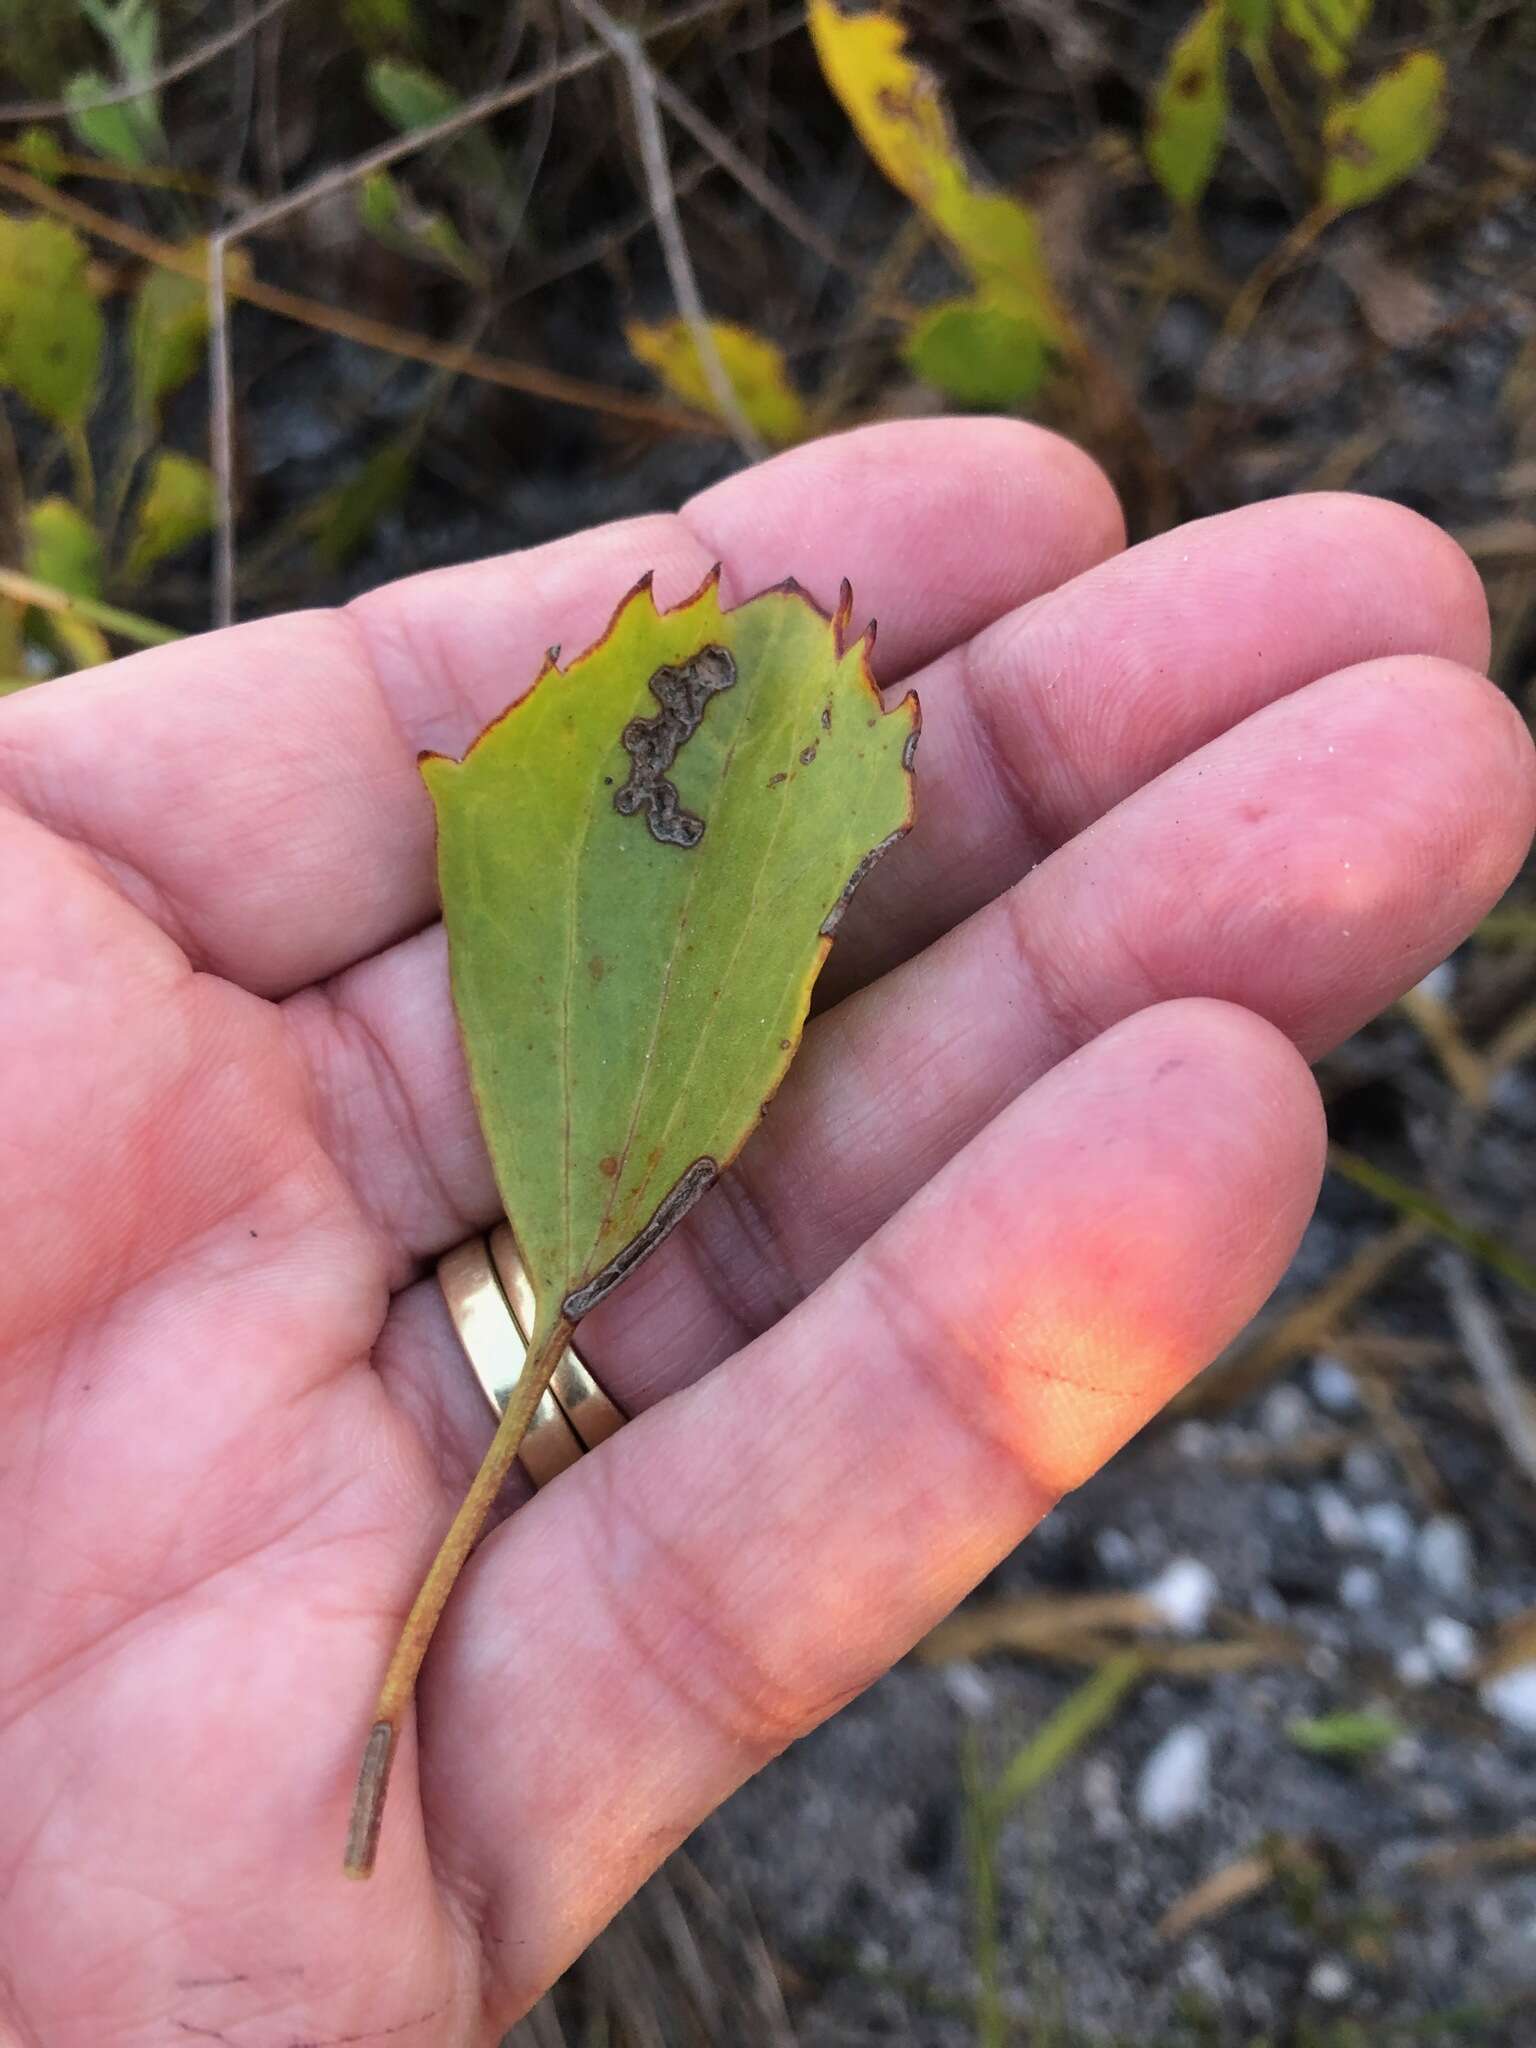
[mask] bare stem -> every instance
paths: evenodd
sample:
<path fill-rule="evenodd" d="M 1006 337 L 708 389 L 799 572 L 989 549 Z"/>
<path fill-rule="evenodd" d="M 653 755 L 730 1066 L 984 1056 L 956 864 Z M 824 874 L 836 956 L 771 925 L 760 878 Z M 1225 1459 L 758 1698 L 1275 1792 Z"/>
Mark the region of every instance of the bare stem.
<path fill-rule="evenodd" d="M 381 1687 L 358 1778 L 348 1833 L 345 1863 L 346 1874 L 361 1880 L 371 1875 L 391 1768 L 402 1722 L 413 1698 L 417 1679 L 443 1609 L 518 1451 L 572 1333 L 573 1325 L 562 1317 L 535 1350 L 531 1349 L 491 1444 L 418 1593 L 398 1639 Z"/>

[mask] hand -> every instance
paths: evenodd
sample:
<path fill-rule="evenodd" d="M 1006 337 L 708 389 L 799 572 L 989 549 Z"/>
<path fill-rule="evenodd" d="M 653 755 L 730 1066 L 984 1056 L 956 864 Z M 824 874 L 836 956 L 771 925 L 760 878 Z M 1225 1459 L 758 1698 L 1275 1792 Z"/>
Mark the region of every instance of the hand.
<path fill-rule="evenodd" d="M 1488 647 L 1481 589 L 1458 549 L 1410 512 L 1343 496 L 1303 497 L 1211 518 L 1124 553 L 1111 491 L 1084 456 L 1021 424 L 947 421 L 875 428 L 799 450 L 662 515 L 153 653 L 21 697 L 0 708 L 1 1166 L 7 1254 L 0 1289 L 0 2033 L 49 2048 L 492 2043 L 698 1820 L 764 1760 L 872 1681 L 1235 1333 L 1277 1281 L 1312 1208 L 1323 1124 L 1306 1065 L 1438 962 L 1506 888 L 1533 830 L 1532 749 L 1510 704 L 1475 673 Z M 404 1610 L 490 1431 L 429 1274 L 432 1258 L 498 1213 L 449 1010 L 420 747 L 457 752 L 533 675 L 546 644 L 586 645 L 641 570 L 675 603 L 720 556 L 729 600 L 793 573 L 826 604 L 844 573 L 880 624 L 878 670 L 923 697 L 918 829 L 865 885 L 832 958 L 834 993 L 740 1168 L 582 1332 L 586 1356 L 635 1421 L 485 1541 L 430 1657 L 370 1886 L 341 1876 L 347 1805 L 377 1682 Z"/>

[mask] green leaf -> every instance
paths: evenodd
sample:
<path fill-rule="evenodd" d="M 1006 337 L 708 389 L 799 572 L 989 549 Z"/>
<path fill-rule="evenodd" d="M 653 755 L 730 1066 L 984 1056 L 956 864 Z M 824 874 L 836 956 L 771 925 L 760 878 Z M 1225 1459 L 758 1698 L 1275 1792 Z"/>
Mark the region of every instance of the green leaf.
<path fill-rule="evenodd" d="M 96 389 L 103 344 L 103 318 L 87 280 L 87 250 L 78 236 L 68 226 L 39 216 L 25 219 L 0 213 L 0 382 L 17 391 L 34 410 L 63 428 L 77 431 L 83 424 Z"/>
<path fill-rule="evenodd" d="M 1224 142 L 1228 111 L 1226 74 L 1227 20 L 1220 0 L 1210 0 L 1178 36 L 1154 92 L 1151 118 L 1145 144 L 1148 163 L 1168 197 L 1180 208 L 1193 211 L 1206 189 Z"/>
<path fill-rule="evenodd" d="M 1368 203 L 1402 181 L 1426 160 L 1440 139 L 1446 120 L 1446 71 L 1442 60 L 1430 51 L 1409 52 L 1396 66 L 1376 78 L 1358 97 L 1337 101 L 1328 113 L 1323 130 L 1324 162 L 1322 200 L 1336 214 Z"/>
<path fill-rule="evenodd" d="M 425 67 L 395 58 L 384 58 L 369 64 L 365 76 L 366 91 L 378 112 L 401 132 L 412 132 L 446 118 L 465 104 L 462 96 Z M 456 135 L 448 146 L 446 161 L 454 169 L 458 185 L 510 227 L 521 212 L 517 198 L 498 149 L 482 128 L 472 126 Z"/>
<path fill-rule="evenodd" d="M 1125 1697 L 1146 1673 L 1145 1660 L 1135 1652 L 1125 1652 L 1108 1659 L 1076 1689 L 1015 1756 L 994 1787 L 989 1800 L 993 1819 L 998 1820 L 1052 1777 L 1112 1717 Z"/>
<path fill-rule="evenodd" d="M 1355 44 L 1370 15 L 1372 0 L 1278 0 L 1281 24 L 1303 44 L 1314 69 L 1326 81 L 1336 80 L 1346 67 Z"/>
<path fill-rule="evenodd" d="M 83 142 L 104 157 L 134 168 L 166 155 L 166 143 L 156 96 L 149 93 L 133 100 L 100 107 L 87 104 L 112 88 L 114 82 L 93 69 L 73 77 L 64 89 L 71 127 Z M 152 74 L 157 64 L 159 27 L 154 0 L 121 0 L 113 7 L 100 0 L 81 0 L 81 12 L 93 23 L 112 53 L 119 83 L 131 84 Z"/>
<path fill-rule="evenodd" d="M 721 362 L 747 420 L 770 445 L 785 446 L 803 437 L 809 428 L 804 405 L 791 380 L 782 350 L 773 342 L 750 329 L 726 321 L 710 321 L 708 327 Z M 688 324 L 679 317 L 653 324 L 628 323 L 624 333 L 634 355 L 654 371 L 672 393 L 705 413 L 716 414 L 716 402 Z"/>
<path fill-rule="evenodd" d="M 163 400 L 189 380 L 200 365 L 208 329 L 207 294 L 199 279 L 156 266 L 147 273 L 134 298 L 129 334 L 135 413 L 149 425 L 157 422 Z"/>
<path fill-rule="evenodd" d="M 413 427 L 372 453 L 357 473 L 307 506 L 299 523 L 312 538 L 316 559 L 333 572 L 344 566 L 366 542 L 383 516 L 403 500 L 418 456 L 419 434 Z"/>
<path fill-rule="evenodd" d="M 1006 304 L 980 293 L 940 303 L 922 315 L 909 331 L 902 354 L 917 375 L 962 405 L 1011 408 L 1035 397 L 1048 374 L 1051 358 L 1050 340 L 1031 319 Z"/>
<path fill-rule="evenodd" d="M 358 215 L 365 228 L 386 246 L 445 270 L 478 289 L 487 283 L 486 269 L 442 212 L 418 207 L 387 170 L 377 170 L 363 180 L 358 191 Z"/>
<path fill-rule="evenodd" d="M 349 31 L 366 51 L 393 50 L 413 47 L 419 38 L 411 0 L 345 0 L 344 15 Z"/>
<path fill-rule="evenodd" d="M 66 86 L 64 96 L 71 128 L 83 144 L 103 158 L 135 169 L 165 155 L 165 138 L 152 100 L 147 97 L 104 105 L 89 104 L 111 89 L 113 82 L 97 71 L 78 73 Z"/>
<path fill-rule="evenodd" d="M 832 935 L 858 879 L 911 824 L 911 761 L 919 724 L 915 697 L 885 713 L 868 664 L 868 638 L 848 645 L 849 588 L 830 621 L 791 583 L 722 613 L 716 571 L 684 605 L 658 613 L 647 577 L 621 605 L 604 639 L 562 673 L 552 655 L 532 689 L 481 735 L 461 762 L 428 754 L 421 766 L 437 812 L 438 866 L 453 993 L 482 1130 L 535 1301 L 526 1357 L 484 1460 L 415 1599 L 383 1680 L 358 1779 L 345 1855 L 352 1876 L 372 1871 L 392 1756 L 435 1624 L 575 1325 L 649 1255 L 738 1154 L 791 1061 Z"/>
<path fill-rule="evenodd" d="M 27 564 L 30 574 L 70 595 L 89 598 L 99 597 L 102 589 L 102 547 L 93 523 L 68 499 L 54 495 L 30 507 L 27 516 L 28 535 Z"/>
<path fill-rule="evenodd" d="M 437 809 L 440 882 L 454 993 L 483 1131 L 538 1307 L 531 1353 L 563 1316 L 576 1322 L 652 1249 L 736 1156 L 788 1068 L 834 928 L 857 879 L 909 827 L 916 699 L 883 714 L 862 641 L 844 644 L 850 597 L 831 623 L 792 585 L 723 613 L 714 575 L 688 603 L 659 613 L 647 579 L 622 603 L 603 641 L 562 672 L 550 663 L 532 690 L 483 733 L 461 763 L 429 754 L 421 766 Z"/>
<path fill-rule="evenodd" d="M 1275 0 L 1226 0 L 1227 19 L 1235 39 L 1245 52 L 1262 50 L 1268 43 L 1273 27 Z"/>
<path fill-rule="evenodd" d="M 26 128 L 18 139 L 15 148 L 16 159 L 28 173 L 42 183 L 55 186 L 62 177 L 67 159 L 57 139 L 50 129 L 34 125 Z"/>
<path fill-rule="evenodd" d="M 1306 1753 L 1346 1762 L 1366 1761 L 1377 1755 L 1396 1741 L 1403 1732 L 1402 1725 L 1389 1714 L 1367 1710 L 1352 1710 L 1310 1719 L 1294 1719 L 1287 1724 L 1286 1733 L 1293 1745 Z"/>
<path fill-rule="evenodd" d="M 71 501 L 55 495 L 30 506 L 27 516 L 27 568 L 30 575 L 71 598 L 99 599 L 102 577 L 102 548 L 94 525 Z M 111 659 L 110 644 L 97 624 L 69 612 L 32 612 L 27 615 L 54 644 L 69 666 L 76 669 L 99 665 Z"/>
<path fill-rule="evenodd" d="M 155 458 L 147 485 L 139 503 L 124 572 L 130 581 L 140 580 L 164 558 L 208 532 L 214 524 L 217 499 L 215 481 L 208 466 L 174 451 L 161 451 Z"/>
<path fill-rule="evenodd" d="M 463 103 L 462 96 L 425 67 L 396 58 L 382 58 L 368 65 L 365 75 L 365 89 L 376 110 L 402 133 L 431 125 L 453 114 Z"/>

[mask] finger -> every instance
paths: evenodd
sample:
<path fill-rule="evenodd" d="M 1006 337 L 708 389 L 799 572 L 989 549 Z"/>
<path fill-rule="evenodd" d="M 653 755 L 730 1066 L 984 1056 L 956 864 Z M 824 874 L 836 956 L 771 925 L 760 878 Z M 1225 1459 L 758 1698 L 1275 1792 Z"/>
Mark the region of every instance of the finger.
<path fill-rule="evenodd" d="M 939 944 L 813 1023 L 785 1086 L 736 1167 L 614 1301 L 587 1320 L 580 1340 L 600 1379 L 625 1407 L 636 1408 L 707 1369 L 815 1287 L 1019 1090 L 1096 1033 L 1147 1004 L 1204 993 L 1258 1011 L 1315 1056 L 1420 978 L 1502 894 L 1527 849 L 1536 812 L 1531 743 L 1516 712 L 1490 683 L 1439 661 L 1416 659 L 1371 664 L 1316 684 L 1264 710 L 1136 795 Z M 350 979 L 340 1024 L 322 1019 L 317 996 L 298 999 L 323 1098 L 339 1108 L 327 1142 L 390 1235 L 408 1226 L 407 1250 L 434 1250 L 489 1222 L 498 1204 L 461 1064 L 438 937 L 426 934 L 407 953 L 384 956 Z M 445 1326 L 436 1345 L 384 1337 L 380 1368 L 428 1403 L 465 1372 Z M 480 1418 L 446 1421 L 440 1439 L 472 1468 L 483 1442 Z M 348 1056 L 351 1045 L 367 1046 L 372 1079 Z"/>
<path fill-rule="evenodd" d="M 1481 669 L 1490 645 L 1487 604 L 1478 574 L 1460 546 L 1426 519 L 1389 502 L 1344 494 L 1315 494 L 1257 505 L 1185 525 L 1124 553 L 1002 619 L 913 678 L 924 706 L 917 827 L 862 888 L 829 964 L 823 998 L 863 985 L 961 921 L 1127 795 L 1259 708 L 1343 667 L 1388 654 L 1433 654 Z"/>
<path fill-rule="evenodd" d="M 488 1541 L 449 1615 L 422 1688 L 423 1793 L 435 1860 L 472 1903 L 509 2020 L 545 1986 L 656 1863 L 744 1777 L 871 1682 L 1011 1549 L 1062 1491 L 1080 1483 L 1226 1342 L 1267 1296 L 1295 1247 L 1316 1193 L 1324 1134 L 1315 1089 L 1293 1049 L 1266 1025 L 1222 1006 L 1184 1003 L 1144 1014 L 1098 1041 L 1013 1105 L 802 1310 L 707 1381 L 631 1426 L 564 1476 Z"/>
<path fill-rule="evenodd" d="M 21 696 L 0 708 L 0 791 L 110 860 L 125 890 L 175 937 L 194 962 L 269 995 L 304 985 L 420 927 L 435 908 L 431 809 L 414 763 L 422 747 L 459 754 L 479 729 L 531 682 L 550 642 L 575 652 L 600 635 L 623 592 L 650 568 L 664 604 L 689 596 L 716 559 L 724 560 L 727 599 L 739 599 L 799 568 L 813 595 L 830 604 L 841 576 L 853 578 L 860 608 L 886 601 L 894 615 L 880 652 L 889 679 L 1119 545 L 1119 510 L 1100 470 L 1057 436 L 1010 421 L 912 422 L 864 430 L 797 450 L 714 488 L 682 513 L 621 523 L 514 556 L 392 584 L 343 612 L 299 614 L 164 648 Z"/>

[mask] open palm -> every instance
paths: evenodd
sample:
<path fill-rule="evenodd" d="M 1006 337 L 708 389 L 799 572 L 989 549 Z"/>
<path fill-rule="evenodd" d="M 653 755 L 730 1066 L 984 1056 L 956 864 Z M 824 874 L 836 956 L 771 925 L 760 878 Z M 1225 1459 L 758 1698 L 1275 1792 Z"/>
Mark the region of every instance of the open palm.
<path fill-rule="evenodd" d="M 1249 507 L 1126 551 L 1105 480 L 1072 448 L 1016 423 L 943 421 L 870 429 L 797 451 L 663 515 L 146 655 L 0 708 L 0 1172 L 7 1247 L 0 1292 L 0 2035 L 51 2048 L 491 2043 L 711 1806 L 890 1663 L 1237 1330 L 1279 1277 L 1315 1198 L 1322 1124 L 1305 1062 L 1426 972 L 1504 890 L 1532 831 L 1532 750 L 1510 705 L 1476 674 L 1487 632 L 1477 578 L 1449 541 L 1406 511 L 1341 496 Z M 826 603 L 844 574 L 881 622 L 876 668 L 924 699 L 918 827 L 863 891 L 832 960 L 829 1006 L 742 1164 L 583 1332 L 596 1373 L 637 1420 L 496 1529 L 467 1573 L 429 1662 L 370 1886 L 340 1874 L 347 1805 L 377 1681 L 403 1612 L 490 1430 L 432 1283 L 429 1262 L 497 1214 L 450 1015 L 419 748 L 457 752 L 534 674 L 547 643 L 584 646 L 643 569 L 673 603 L 720 557 L 731 601 L 792 572 Z"/>

